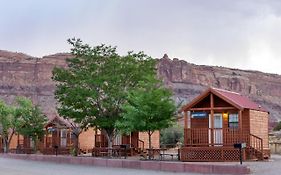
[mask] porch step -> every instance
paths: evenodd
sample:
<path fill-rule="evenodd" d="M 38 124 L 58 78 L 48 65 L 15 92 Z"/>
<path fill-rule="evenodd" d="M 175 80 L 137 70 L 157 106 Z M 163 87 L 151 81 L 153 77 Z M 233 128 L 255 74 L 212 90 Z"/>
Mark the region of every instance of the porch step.
<path fill-rule="evenodd" d="M 259 151 L 252 147 L 248 147 L 247 150 L 248 154 L 247 152 L 248 156 L 247 159 L 250 160 L 257 161 L 265 159 L 264 158 L 264 154 L 263 156 L 262 152 Z"/>

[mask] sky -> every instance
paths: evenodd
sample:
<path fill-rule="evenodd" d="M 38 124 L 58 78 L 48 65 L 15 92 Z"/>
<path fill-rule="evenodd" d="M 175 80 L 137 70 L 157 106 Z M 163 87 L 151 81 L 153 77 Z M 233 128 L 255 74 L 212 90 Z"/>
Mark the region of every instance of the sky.
<path fill-rule="evenodd" d="M 142 51 L 155 58 L 160 58 L 166 53 L 172 58 L 182 59 L 194 64 L 220 66 L 250 70 L 257 70 L 265 72 L 281 74 L 281 0 L 275 0 L 16 0 L 0 0 L 0 50 L 5 50 L 25 53 L 33 56 L 40 57 L 60 52 L 69 52 L 71 46 L 65 41 L 69 38 L 81 38 L 84 42 L 94 46 L 102 43 L 117 46 L 119 54 L 125 54 L 129 51 Z"/>

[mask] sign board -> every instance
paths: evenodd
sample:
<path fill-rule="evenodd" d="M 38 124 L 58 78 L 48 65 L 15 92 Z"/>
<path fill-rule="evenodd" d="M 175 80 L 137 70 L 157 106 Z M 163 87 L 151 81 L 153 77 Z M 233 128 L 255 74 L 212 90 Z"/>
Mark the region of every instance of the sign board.
<path fill-rule="evenodd" d="M 208 116 L 207 112 L 192 112 L 191 115 L 192 118 L 207 118 Z"/>

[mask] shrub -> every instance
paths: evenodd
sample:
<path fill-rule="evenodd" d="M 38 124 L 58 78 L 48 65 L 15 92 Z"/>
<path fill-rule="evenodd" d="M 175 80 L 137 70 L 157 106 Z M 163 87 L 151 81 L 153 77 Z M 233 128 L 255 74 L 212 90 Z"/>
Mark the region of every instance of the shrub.
<path fill-rule="evenodd" d="M 180 125 L 175 125 L 175 126 L 161 130 L 160 135 L 160 141 L 161 145 L 164 145 L 170 147 L 176 146 L 176 145 L 178 142 L 183 143 L 184 130 L 183 127 L 179 126 Z"/>
<path fill-rule="evenodd" d="M 281 121 L 279 121 L 277 125 L 273 128 L 274 131 L 278 131 L 281 130 Z"/>

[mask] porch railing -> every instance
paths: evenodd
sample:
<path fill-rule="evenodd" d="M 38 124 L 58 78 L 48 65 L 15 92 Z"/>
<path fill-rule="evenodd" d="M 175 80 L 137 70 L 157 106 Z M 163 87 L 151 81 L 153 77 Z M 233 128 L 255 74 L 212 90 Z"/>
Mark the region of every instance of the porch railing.
<path fill-rule="evenodd" d="M 263 160 L 264 156 L 263 143 L 263 139 L 252 134 L 250 134 L 249 144 L 252 149 L 253 147 L 253 152 L 249 153 L 253 155 L 251 155 L 250 156 L 254 155 L 255 156 L 257 156 L 255 157 L 261 160 Z"/>
<path fill-rule="evenodd" d="M 245 142 L 248 146 L 250 139 L 249 134 L 242 133 L 239 129 L 221 128 L 193 128 L 191 129 L 186 129 L 184 130 L 185 134 L 184 133 L 185 146 L 232 146 L 234 145 L 232 144 Z"/>
<path fill-rule="evenodd" d="M 108 145 L 108 143 L 106 137 L 102 134 L 96 134 L 95 137 L 95 147 L 107 147 Z"/>

